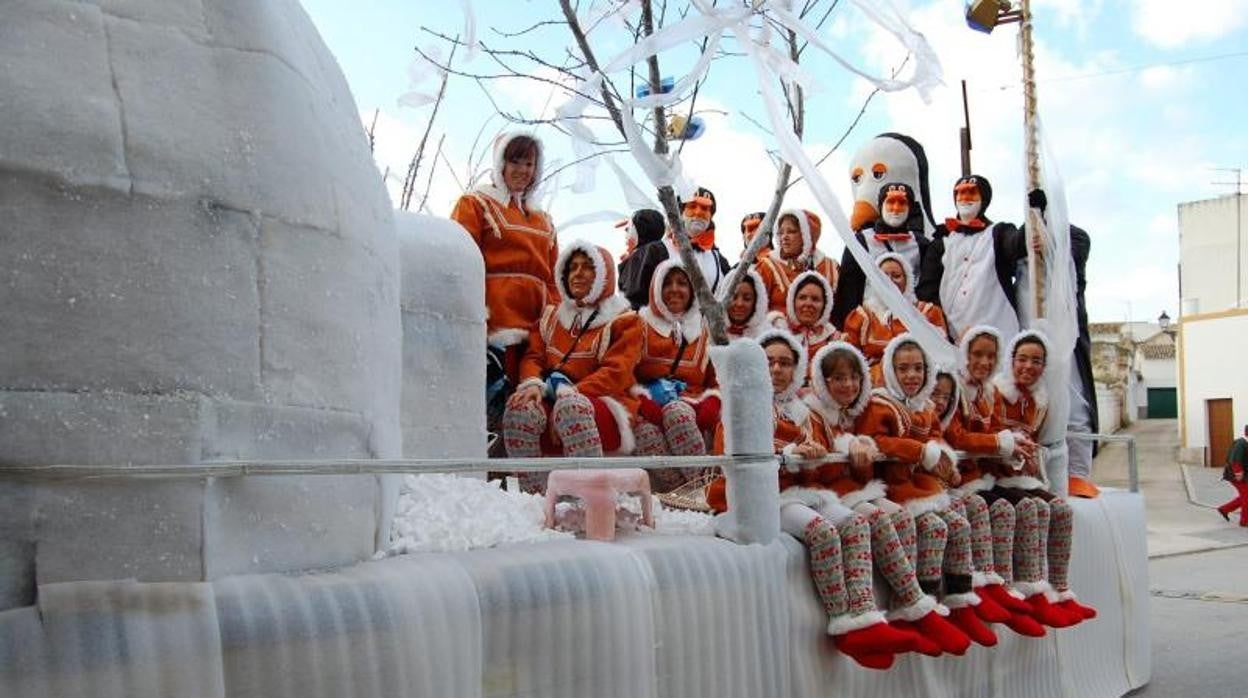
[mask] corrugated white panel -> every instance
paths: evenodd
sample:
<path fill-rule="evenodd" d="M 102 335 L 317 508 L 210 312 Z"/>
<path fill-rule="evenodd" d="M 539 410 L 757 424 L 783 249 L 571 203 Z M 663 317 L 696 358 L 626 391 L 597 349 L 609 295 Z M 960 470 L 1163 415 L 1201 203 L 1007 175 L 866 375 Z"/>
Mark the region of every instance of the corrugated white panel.
<path fill-rule="evenodd" d="M 480 696 L 482 624 L 473 582 L 455 560 L 445 555 L 423 555 L 356 566 L 339 572 L 293 576 L 271 575 L 229 578 L 216 583 L 222 640 L 227 695 L 301 698 L 371 696 Z"/>
<path fill-rule="evenodd" d="M 1073 501 L 1076 528 L 1072 578 L 1077 593 L 1101 612 L 1098 618 L 1039 640 L 1024 639 L 997 625 L 1000 644 L 992 649 L 974 647 L 964 658 L 904 656 L 887 672 L 867 670 L 838 654 L 825 634 L 826 620 L 809 578 L 804 547 L 786 535 L 770 546 L 742 546 L 709 537 L 623 536 L 614 543 L 577 541 L 516 545 L 464 553 L 410 555 L 320 574 L 235 577 L 207 584 L 68 583 L 41 587 L 39 607 L 0 612 L 0 696 L 15 696 L 393 696 L 569 698 L 582 696 L 699 698 L 811 697 L 832 695 L 969 697 L 1118 696 L 1147 682 L 1150 664 L 1143 502 L 1139 495 L 1110 491 L 1097 501 Z"/>
<path fill-rule="evenodd" d="M 624 542 L 652 572 L 654 583 L 652 595 L 655 617 L 655 661 L 659 696 L 723 698 L 791 695 L 787 665 L 791 638 L 787 622 L 789 599 L 784 583 L 786 551 L 782 544 L 741 546 L 722 539 L 675 537 L 635 537 Z"/>
<path fill-rule="evenodd" d="M 47 584 L 39 588 L 39 606 L 0 613 L 0 695 L 11 698 L 18 696 L 116 698 L 205 697 L 224 696 L 217 620 L 210 585 L 192 583 L 142 584 L 131 581 Z"/>
<path fill-rule="evenodd" d="M 471 576 L 479 598 L 483 628 L 483 695 L 550 698 L 594 696 L 598 698 L 643 698 L 656 695 L 654 629 L 650 573 L 625 547 L 609 543 L 572 541 L 535 544 L 520 544 L 453 555 Z"/>

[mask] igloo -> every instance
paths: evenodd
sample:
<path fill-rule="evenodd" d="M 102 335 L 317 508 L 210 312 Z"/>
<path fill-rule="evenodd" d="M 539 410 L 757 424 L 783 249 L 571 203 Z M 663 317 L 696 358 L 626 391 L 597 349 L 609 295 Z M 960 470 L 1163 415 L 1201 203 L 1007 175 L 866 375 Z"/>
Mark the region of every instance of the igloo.
<path fill-rule="evenodd" d="M 394 217 L 344 77 L 306 15 L 295 0 L 97 0 L 88 2 L 21 2 L 0 4 L 0 336 L 0 467 L 18 465 L 189 464 L 236 459 L 389 458 L 401 456 L 399 255 Z M 371 476 L 0 482 L 0 608 L 28 600 L 34 584 L 80 579 L 199 580 L 237 573 L 306 568 L 351 562 L 372 556 L 387 528 L 386 511 L 397 494 L 393 479 Z"/>

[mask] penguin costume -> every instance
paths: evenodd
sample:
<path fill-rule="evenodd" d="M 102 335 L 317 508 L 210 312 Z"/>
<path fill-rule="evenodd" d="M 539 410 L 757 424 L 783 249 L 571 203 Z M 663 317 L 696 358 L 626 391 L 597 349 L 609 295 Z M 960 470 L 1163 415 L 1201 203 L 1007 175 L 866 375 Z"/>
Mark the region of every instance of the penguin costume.
<path fill-rule="evenodd" d="M 699 187 L 688 200 L 677 199 L 687 226 L 694 257 L 712 293 L 717 293 L 720 284 L 730 269 L 729 263 L 715 243 L 715 227 L 713 218 L 717 210 L 715 195 L 708 189 Z M 680 259 L 673 233 L 670 229 L 660 241 L 638 248 L 619 269 L 619 281 L 621 290 L 635 311 L 648 305 L 652 278 L 657 267 L 670 259 Z M 709 210 L 709 217 L 689 216 L 688 207 L 695 202 Z M 690 229 L 690 224 L 696 221 L 705 221 L 700 230 Z"/>
<path fill-rule="evenodd" d="M 1017 334 L 1020 328 L 1015 298 L 1017 265 L 1028 257 L 1025 232 L 1014 224 L 992 221 L 985 215 L 992 199 L 992 186 L 985 177 L 975 174 L 958 179 L 954 187 L 954 199 L 958 215 L 937 227 L 934 239 L 925 252 L 916 292 L 919 299 L 940 305 L 944 311 L 950 333 L 957 341 L 968 328 L 981 324 L 990 325 L 1008 337 Z"/>
<path fill-rule="evenodd" d="M 937 228 L 931 212 L 928 163 L 923 146 L 909 136 L 890 132 L 878 135 L 856 153 L 851 161 L 850 174 L 854 204 L 851 216 L 851 225 L 858 243 L 875 258 L 887 252 L 897 252 L 910 259 L 915 277 L 920 275 L 922 259 L 931 236 Z M 842 327 L 846 316 L 863 301 L 866 276 L 848 249 L 842 253 L 841 272 L 837 282 L 831 320 L 838 327 Z M 889 189 L 897 194 L 896 184 L 908 188 L 909 214 L 901 219 L 894 219 L 890 222 L 881 220 Z M 904 237 L 908 232 L 913 239 L 911 244 Z"/>

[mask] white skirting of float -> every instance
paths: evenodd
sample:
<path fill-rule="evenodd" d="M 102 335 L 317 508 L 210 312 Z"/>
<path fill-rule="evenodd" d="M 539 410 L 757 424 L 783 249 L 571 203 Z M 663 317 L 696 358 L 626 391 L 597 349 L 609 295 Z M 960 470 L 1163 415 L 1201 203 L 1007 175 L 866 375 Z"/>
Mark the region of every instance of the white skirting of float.
<path fill-rule="evenodd" d="M 804 548 L 788 536 L 768 546 L 743 546 L 710 537 L 645 535 L 623 536 L 615 543 L 552 542 L 459 553 L 409 555 L 324 573 L 233 577 L 210 583 L 77 582 L 42 586 L 37 606 L 0 612 L 0 696 L 431 696 L 463 698 L 502 696 L 658 696 L 732 698 L 844 695 L 867 696 L 1119 696 L 1148 682 L 1150 671 L 1145 519 L 1142 496 L 1108 490 L 1099 501 L 1074 501 L 1075 537 L 1072 577 L 1079 598 L 1100 610 L 1099 618 L 1034 641 L 1000 628 L 997 648 L 974 647 L 964 658 L 903 656 L 890 671 L 865 671 L 835 652 L 824 634 L 825 621 L 806 572 Z"/>

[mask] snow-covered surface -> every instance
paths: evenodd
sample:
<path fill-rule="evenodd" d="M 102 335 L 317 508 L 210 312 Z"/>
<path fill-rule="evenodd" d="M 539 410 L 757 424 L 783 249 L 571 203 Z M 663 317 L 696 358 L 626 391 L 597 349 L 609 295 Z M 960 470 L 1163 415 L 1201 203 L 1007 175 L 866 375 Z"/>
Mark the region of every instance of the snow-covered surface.
<path fill-rule="evenodd" d="M 1099 500 L 1073 500 L 1076 530 L 1072 574 L 1081 599 L 1097 607 L 1101 617 L 1034 641 L 1003 631 L 997 648 L 974 647 L 964 658 L 903 657 L 886 673 L 862 669 L 835 652 L 825 634 L 826 620 L 813 591 L 802 546 L 786 535 L 767 545 L 741 545 L 709 536 L 621 535 L 612 543 L 570 540 L 505 545 L 463 552 L 409 554 L 315 574 L 239 576 L 206 583 L 87 582 L 46 585 L 40 589 L 39 605 L 0 612 L 0 695 L 8 697 L 204 696 L 331 697 L 414 695 L 464 698 L 506 696 L 727 698 L 853 696 L 1118 696 L 1147 682 L 1150 670 L 1144 510 L 1141 496 L 1110 490 Z"/>
<path fill-rule="evenodd" d="M 434 474 L 405 477 L 394 524 L 393 541 L 386 554 L 463 551 L 515 543 L 525 543 L 574 538 L 575 533 L 583 531 L 582 509 L 574 502 L 559 502 L 556 511 L 556 531 L 544 527 L 544 496 L 501 490 L 501 482 L 449 475 Z M 618 534 L 712 535 L 711 518 L 708 514 L 663 508 L 656 497 L 652 503 L 655 519 L 654 530 L 640 524 L 640 503 L 636 497 L 625 497 L 620 500 L 621 513 L 617 526 Z"/>
<path fill-rule="evenodd" d="M 392 211 L 344 77 L 297 0 L 99 0 L 0 3 L 0 293 L 0 464 L 188 464 L 221 459 L 388 458 L 401 456 L 399 409 L 401 343 L 397 247 Z M 386 504 L 381 477 L 28 485 L 0 482 L 0 532 L 19 543 L 2 551 L 18 563 L 0 565 L 0 602 L 37 573 L 39 583 L 85 579 L 193 580 L 222 575 L 345 564 L 374 554 Z"/>

